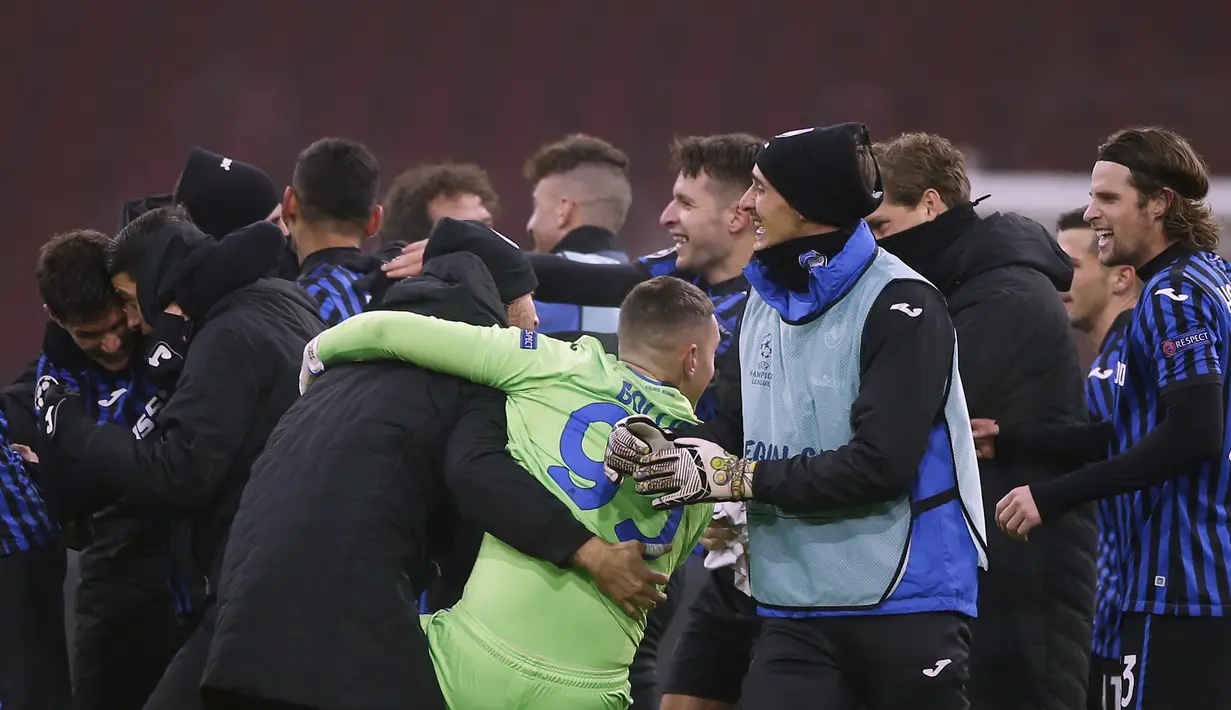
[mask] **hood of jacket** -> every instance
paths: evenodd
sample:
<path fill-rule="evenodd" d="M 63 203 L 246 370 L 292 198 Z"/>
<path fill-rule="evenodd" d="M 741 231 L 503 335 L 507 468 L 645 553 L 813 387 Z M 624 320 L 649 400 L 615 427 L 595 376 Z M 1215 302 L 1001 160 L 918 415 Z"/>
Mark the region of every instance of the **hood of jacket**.
<path fill-rule="evenodd" d="M 425 264 L 421 275 L 401 280 L 389 287 L 379 306 L 380 310 L 406 311 L 479 326 L 507 325 L 507 312 L 501 300 L 494 281 L 481 259 L 472 253 L 459 252 L 433 258 Z"/>
<path fill-rule="evenodd" d="M 1021 267 L 1034 270 L 1044 275 L 1060 291 L 1067 291 L 1071 284 L 1073 270 L 1071 261 L 1045 227 L 1035 221 L 1014 213 L 995 213 L 986 217 L 978 217 L 972 204 L 950 210 L 931 221 L 879 240 L 878 245 L 901 259 L 931 282 L 946 296 L 969 279 L 992 271 L 1009 267 Z"/>
<path fill-rule="evenodd" d="M 142 264 L 138 287 L 138 302 L 145 320 L 151 324 L 158 319 L 168 304 L 177 303 L 189 319 L 201 320 L 215 303 L 228 294 L 255 282 L 269 273 L 279 258 L 285 245 L 285 238 L 276 226 L 267 222 L 258 222 L 236 231 L 219 240 L 210 239 L 192 224 L 177 222 L 153 235 L 148 252 Z"/>

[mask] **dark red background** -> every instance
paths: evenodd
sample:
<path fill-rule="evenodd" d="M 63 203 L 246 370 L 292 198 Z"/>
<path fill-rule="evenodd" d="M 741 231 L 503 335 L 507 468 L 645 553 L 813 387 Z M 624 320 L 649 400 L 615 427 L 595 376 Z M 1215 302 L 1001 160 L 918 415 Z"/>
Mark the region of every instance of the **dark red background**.
<path fill-rule="evenodd" d="M 113 231 L 123 199 L 170 189 L 191 143 L 263 166 L 279 182 L 287 180 L 297 151 L 323 134 L 343 134 L 363 141 L 379 155 L 389 176 L 417 162 L 450 158 L 479 161 L 490 170 L 506 207 L 498 226 L 517 237 L 528 214 L 529 190 L 520 177 L 520 164 L 541 143 L 578 129 L 604 136 L 632 156 L 636 199 L 624 239 L 635 254 L 663 243 L 655 224 L 670 183 L 663 151 L 673 134 L 745 130 L 763 134 L 842 120 L 864 120 L 877 138 L 910 129 L 941 133 L 976 152 L 985 169 L 1087 171 L 1098 139 L 1123 124 L 1168 124 L 1190 137 L 1219 173 L 1231 163 L 1231 141 L 1224 132 L 1231 105 L 1231 55 L 1220 3 L 1084 2 L 1049 0 L 944 3 L 781 0 L 566 1 L 444 3 L 313 0 L 112 0 L 92 2 L 3 2 L 0 14 L 0 234 L 4 241 L 0 293 L 5 303 L 0 375 L 8 375 L 37 353 L 41 315 L 32 277 L 35 250 L 52 231 L 88 226 Z"/>

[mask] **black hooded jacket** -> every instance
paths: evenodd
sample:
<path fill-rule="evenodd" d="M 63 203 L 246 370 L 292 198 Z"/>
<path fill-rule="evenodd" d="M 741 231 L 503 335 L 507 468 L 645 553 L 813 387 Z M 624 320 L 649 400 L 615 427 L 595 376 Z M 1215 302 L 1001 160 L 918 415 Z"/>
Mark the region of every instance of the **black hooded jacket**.
<path fill-rule="evenodd" d="M 970 205 L 948 211 L 935 220 L 880 240 L 879 244 L 931 281 L 945 295 L 957 334 L 960 373 L 971 418 L 991 418 L 1003 423 L 1080 423 L 1087 417 L 1083 381 L 1067 315 L 1057 293 L 1070 288 L 1072 264 L 1043 226 L 1019 215 L 999 213 L 980 218 Z M 973 624 L 971 697 L 973 708 L 1056 710 L 1084 707 L 1095 591 L 1096 527 L 1093 508 L 1083 508 L 1032 533 L 1028 544 L 1011 541 L 995 525 L 995 505 L 1010 489 L 1067 473 L 1059 467 L 994 460 L 980 462 L 989 547 L 989 568 L 980 578 L 979 619 Z"/>
<path fill-rule="evenodd" d="M 136 441 L 128 428 L 110 424 L 96 425 L 86 414 L 79 397 L 68 397 L 58 406 L 49 405 L 54 423 L 39 453 L 55 467 L 67 516 L 98 510 L 121 498 L 153 514 L 188 513 L 192 518 L 192 551 L 195 563 L 211 582 L 216 580 L 231 521 L 250 470 L 282 414 L 298 397 L 298 373 L 304 345 L 324 328 L 312 300 L 295 284 L 257 277 L 271 269 L 278 249 L 255 249 L 251 254 L 263 254 L 263 261 L 252 258 L 239 263 L 217 258 L 231 253 L 225 241 L 189 241 L 184 243 L 206 244 L 211 253 L 201 257 L 193 248 L 171 248 L 157 270 L 144 270 L 137 292 L 148 321 L 158 304 L 178 302 L 189 316 L 192 334 L 171 397 L 159 414 L 153 434 Z M 184 262 L 194 258 L 199 268 L 186 271 Z"/>
<path fill-rule="evenodd" d="M 443 708 L 414 603 L 432 577 L 432 558 L 445 566 L 459 512 L 523 552 L 562 565 L 591 535 L 560 501 L 535 481 L 508 455 L 504 395 L 498 391 L 402 362 L 352 363 L 330 368 L 285 415 L 256 465 L 237 514 L 220 582 L 217 625 L 203 682 L 207 696 L 266 700 L 328 710 Z M 490 275 L 476 255 L 462 252 L 430 260 L 422 275 L 391 287 L 385 306 L 478 325 L 504 324 L 504 310 Z"/>

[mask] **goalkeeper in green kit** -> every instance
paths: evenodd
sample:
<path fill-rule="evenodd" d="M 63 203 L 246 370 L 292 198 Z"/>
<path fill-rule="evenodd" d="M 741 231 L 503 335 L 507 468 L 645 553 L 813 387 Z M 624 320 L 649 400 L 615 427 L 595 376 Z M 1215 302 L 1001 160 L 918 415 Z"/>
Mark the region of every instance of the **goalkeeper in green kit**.
<path fill-rule="evenodd" d="M 641 413 L 665 429 L 696 421 L 692 410 L 714 374 L 714 356 L 720 337 L 711 300 L 695 286 L 673 277 L 659 277 L 636 286 L 621 305 L 618 330 L 619 358 L 607 355 L 599 341 L 586 336 L 569 343 L 515 328 L 480 327 L 403 312 L 375 312 L 358 315 L 319 335 L 305 348 L 305 384 L 329 366 L 345 362 L 398 359 L 506 391 L 509 450 L 517 461 L 573 510 L 577 518 L 606 542 L 644 541 L 652 569 L 669 574 L 685 562 L 712 517 L 712 505 L 658 511 L 628 483 L 612 483 L 604 472 L 602 458 L 612 426 L 629 415 Z M 631 619 L 597 590 L 588 577 L 520 554 L 491 536 L 486 537 L 461 600 L 453 609 L 422 617 L 438 679 L 449 707 L 459 710 L 486 708 L 530 708 L 546 710 L 604 710 L 629 707 L 628 667 L 644 632 L 644 619 Z M 655 446 L 671 447 L 661 436 Z"/>

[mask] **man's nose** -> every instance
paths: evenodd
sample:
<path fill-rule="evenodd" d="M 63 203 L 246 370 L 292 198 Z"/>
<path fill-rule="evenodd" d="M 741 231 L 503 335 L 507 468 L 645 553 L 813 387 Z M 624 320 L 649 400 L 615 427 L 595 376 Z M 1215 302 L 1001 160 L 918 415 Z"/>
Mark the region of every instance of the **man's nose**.
<path fill-rule="evenodd" d="M 123 341 L 121 337 L 114 333 L 109 333 L 103 337 L 99 348 L 105 353 L 109 355 L 118 353 L 121 349 L 123 345 Z"/>

